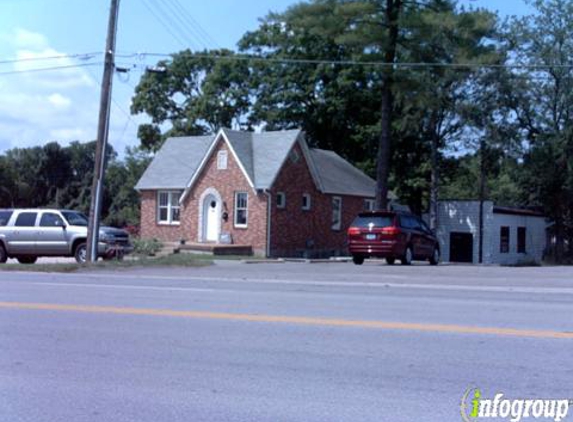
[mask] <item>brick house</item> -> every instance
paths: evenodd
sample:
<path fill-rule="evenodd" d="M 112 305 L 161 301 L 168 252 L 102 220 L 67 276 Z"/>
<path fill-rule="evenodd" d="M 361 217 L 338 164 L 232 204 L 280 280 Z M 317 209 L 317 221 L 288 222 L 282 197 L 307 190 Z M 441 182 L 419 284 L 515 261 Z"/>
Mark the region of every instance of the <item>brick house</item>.
<path fill-rule="evenodd" d="M 495 206 L 492 201 L 484 201 L 483 209 L 482 252 L 482 262 L 486 264 L 517 264 L 521 262 L 541 262 L 543 257 L 543 251 L 546 245 L 546 232 L 547 222 L 543 214 L 526 209 Z M 480 205 L 479 201 L 469 201 L 452 200 L 438 202 L 438 222 L 436 234 L 440 243 L 441 252 L 443 261 L 475 263 L 479 263 L 480 233 L 480 226 L 479 221 Z"/>
<path fill-rule="evenodd" d="M 223 129 L 213 136 L 179 137 L 168 139 L 144 173 L 136 186 L 141 196 L 141 236 L 176 242 L 182 239 L 189 243 L 250 245 L 255 254 L 269 256 L 324 256 L 341 254 L 345 251 L 346 230 L 357 213 L 374 206 L 375 181 L 370 178 L 332 151 L 309 148 L 301 131 L 297 130 L 255 133 Z"/>

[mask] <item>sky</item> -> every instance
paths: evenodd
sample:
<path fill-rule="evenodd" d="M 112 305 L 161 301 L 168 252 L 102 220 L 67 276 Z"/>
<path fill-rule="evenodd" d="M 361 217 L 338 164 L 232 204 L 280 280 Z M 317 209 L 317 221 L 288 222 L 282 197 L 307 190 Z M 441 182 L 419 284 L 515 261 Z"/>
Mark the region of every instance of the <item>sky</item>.
<path fill-rule="evenodd" d="M 73 141 L 87 142 L 96 139 L 104 51 L 110 0 L 0 0 L 0 154 L 9 149 L 42 145 L 55 140 L 64 146 Z M 154 65 L 158 59 L 152 53 L 167 54 L 187 48 L 194 50 L 221 48 L 235 49 L 236 44 L 244 33 L 257 28 L 259 20 L 271 11 L 281 12 L 297 2 L 293 0 L 212 0 L 208 2 L 195 0 L 121 0 L 118 27 L 116 52 L 123 56 L 116 59 L 117 66 L 130 67 L 130 72 L 114 75 L 109 142 L 121 156 L 127 147 L 138 145 L 136 133 L 139 124 L 147 121 L 145 116 L 131 116 L 129 110 L 132 95 L 145 67 Z M 499 12 L 503 16 L 525 14 L 530 10 L 523 0 L 459 0 L 459 4 L 480 7 Z"/>

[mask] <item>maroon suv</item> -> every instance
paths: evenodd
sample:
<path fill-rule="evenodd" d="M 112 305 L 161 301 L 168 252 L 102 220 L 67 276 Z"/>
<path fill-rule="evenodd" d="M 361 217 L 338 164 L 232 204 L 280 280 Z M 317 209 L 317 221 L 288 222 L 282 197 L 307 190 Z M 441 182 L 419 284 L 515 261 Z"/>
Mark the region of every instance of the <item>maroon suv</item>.
<path fill-rule="evenodd" d="M 366 258 L 385 258 L 388 264 L 393 265 L 396 259 L 401 260 L 402 265 L 410 265 L 413 260 L 428 260 L 433 265 L 437 265 L 440 258 L 439 242 L 424 221 L 411 213 L 389 211 L 360 213 L 348 230 L 348 247 L 355 264 L 361 265 Z"/>

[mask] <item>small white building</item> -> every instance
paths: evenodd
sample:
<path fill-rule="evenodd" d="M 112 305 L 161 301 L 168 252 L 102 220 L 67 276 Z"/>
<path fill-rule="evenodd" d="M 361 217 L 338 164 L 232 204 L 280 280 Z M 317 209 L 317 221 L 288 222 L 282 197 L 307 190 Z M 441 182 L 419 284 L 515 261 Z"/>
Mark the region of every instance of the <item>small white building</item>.
<path fill-rule="evenodd" d="M 482 256 L 482 264 L 516 264 L 522 262 L 541 262 L 546 242 L 546 218 L 541 214 L 530 210 L 495 206 L 492 201 L 485 201 L 483 205 Z M 479 263 L 480 239 L 479 209 L 480 201 L 456 201 L 439 201 L 438 206 L 438 221 L 436 233 L 440 243 L 441 248 L 442 262 L 458 262 Z"/>

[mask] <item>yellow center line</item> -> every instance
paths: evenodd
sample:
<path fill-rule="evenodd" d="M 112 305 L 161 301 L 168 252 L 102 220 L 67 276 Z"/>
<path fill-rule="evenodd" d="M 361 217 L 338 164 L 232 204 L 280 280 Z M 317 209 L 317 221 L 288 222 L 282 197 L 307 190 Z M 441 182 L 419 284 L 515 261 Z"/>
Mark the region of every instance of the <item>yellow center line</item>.
<path fill-rule="evenodd" d="M 60 304 L 12 302 L 0 302 L 0 308 L 11 309 L 72 312 L 151 316 L 240 321 L 294 324 L 320 326 L 366 328 L 372 329 L 417 331 L 445 333 L 476 334 L 521 337 L 561 339 L 573 339 L 573 332 L 487 327 L 466 326 L 458 325 L 393 322 L 366 320 L 353 320 L 326 318 L 265 315 L 233 313 L 224 313 L 201 311 L 195 311 L 121 307 Z"/>

